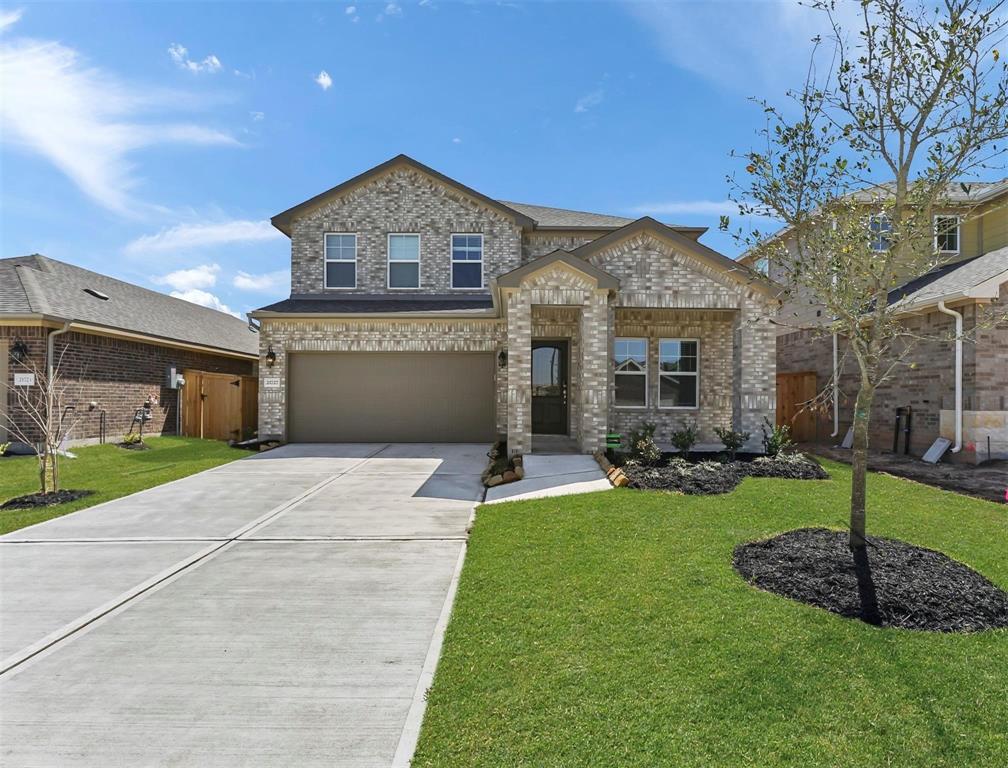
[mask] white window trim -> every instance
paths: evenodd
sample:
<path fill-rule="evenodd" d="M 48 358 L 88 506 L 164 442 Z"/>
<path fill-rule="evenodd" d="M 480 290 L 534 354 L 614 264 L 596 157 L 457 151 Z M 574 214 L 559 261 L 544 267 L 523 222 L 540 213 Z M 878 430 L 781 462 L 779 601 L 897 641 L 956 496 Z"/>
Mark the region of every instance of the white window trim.
<path fill-rule="evenodd" d="M 934 250 L 939 253 L 944 254 L 959 254 L 961 251 L 961 216 L 953 214 L 936 214 L 933 216 L 934 232 Z M 938 250 L 938 218 L 945 219 L 955 219 L 956 223 L 955 228 L 957 249 L 953 250 Z"/>
<path fill-rule="evenodd" d="M 642 372 L 614 371 L 614 376 L 613 385 L 615 389 L 616 377 L 621 375 L 630 376 L 643 376 L 645 380 L 645 385 L 644 389 L 645 397 L 645 401 L 643 405 L 620 405 L 615 403 L 615 390 L 613 396 L 613 407 L 619 410 L 645 410 L 649 408 L 650 402 L 649 374 L 650 364 L 650 339 L 646 337 L 615 337 L 613 342 L 624 341 L 643 341 L 645 345 L 645 354 L 644 369 Z"/>
<path fill-rule="evenodd" d="M 890 247 L 880 248 L 874 248 L 874 240 L 876 236 L 887 232 L 891 237 L 892 229 L 892 222 L 890 217 L 885 214 L 871 214 L 868 219 L 868 234 L 871 239 L 870 246 L 873 253 L 887 253 Z M 872 225 L 876 220 L 880 221 L 886 221 L 890 224 L 888 230 L 879 229 L 877 232 L 872 229 Z"/>
<path fill-rule="evenodd" d="M 469 291 L 485 289 L 485 239 L 483 233 L 473 232 L 468 233 L 464 232 L 454 232 L 449 234 L 450 281 L 450 290 L 467 290 Z M 472 264 L 472 261 L 456 261 L 454 257 L 453 238 L 456 236 L 465 236 L 469 237 L 476 236 L 480 237 L 480 251 L 481 257 L 479 261 L 480 267 L 480 285 L 477 287 L 456 287 L 454 284 L 454 266 L 456 263 L 463 264 Z"/>
<path fill-rule="evenodd" d="M 323 284 L 324 290 L 356 290 L 358 281 L 357 279 L 358 245 L 359 235 L 354 232 L 325 232 L 323 235 L 323 254 L 324 258 L 323 279 Z M 331 262 L 336 263 L 347 263 L 351 260 L 343 259 L 331 259 L 328 257 L 327 242 L 327 235 L 354 236 L 354 257 L 352 261 L 354 265 L 354 283 L 352 287 L 338 286 L 329 286 L 327 264 Z"/>
<path fill-rule="evenodd" d="M 386 260 L 387 290 L 403 291 L 418 290 L 422 287 L 422 237 L 420 233 L 414 232 L 389 232 L 387 235 L 386 250 Z M 418 257 L 416 261 L 408 260 L 391 260 L 391 236 L 412 236 L 417 238 L 418 248 Z M 391 286 L 391 264 L 394 263 L 416 263 L 418 267 L 418 282 L 416 287 L 395 287 Z"/>
<path fill-rule="evenodd" d="M 700 338 L 658 338 L 658 380 L 657 401 L 659 410 L 700 410 L 700 387 L 701 349 Z M 662 373 L 661 368 L 661 342 L 696 342 L 697 372 L 670 372 Z M 663 376 L 694 376 L 696 380 L 696 406 L 669 406 L 661 404 L 660 382 Z"/>

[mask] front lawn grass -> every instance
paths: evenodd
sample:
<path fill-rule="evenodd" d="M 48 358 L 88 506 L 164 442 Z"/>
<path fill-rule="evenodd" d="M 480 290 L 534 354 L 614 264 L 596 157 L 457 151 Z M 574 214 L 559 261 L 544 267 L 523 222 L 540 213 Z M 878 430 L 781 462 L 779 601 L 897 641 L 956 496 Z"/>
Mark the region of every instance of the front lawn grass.
<path fill-rule="evenodd" d="M 846 527 L 850 467 L 825 461 L 831 481 L 747 479 L 730 495 L 692 497 L 623 489 L 595 494 L 484 506 L 478 512 L 443 653 L 430 695 L 414 766 L 875 766 L 1008 766 L 1008 631 L 955 635 L 880 629 L 754 589 L 735 573 L 730 562 L 735 545 L 802 526 Z M 941 550 L 1008 589 L 1008 506 L 978 500 L 888 476 L 872 474 L 869 479 L 869 532 Z"/>
<path fill-rule="evenodd" d="M 145 438 L 150 451 L 127 450 L 111 444 L 74 448 L 77 459 L 60 458 L 60 488 L 94 490 L 94 494 L 72 502 L 40 508 L 0 510 L 0 534 L 5 533 L 202 471 L 248 455 L 247 451 L 230 447 L 225 442 L 169 436 Z M 38 460 L 33 456 L 0 458 L 0 504 L 12 498 L 38 491 Z"/>

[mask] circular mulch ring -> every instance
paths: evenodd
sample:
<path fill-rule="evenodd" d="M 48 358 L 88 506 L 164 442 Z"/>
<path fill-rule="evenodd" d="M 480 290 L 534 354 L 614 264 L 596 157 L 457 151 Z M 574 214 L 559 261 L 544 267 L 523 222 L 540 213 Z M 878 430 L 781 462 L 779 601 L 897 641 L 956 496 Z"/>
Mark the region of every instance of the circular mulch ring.
<path fill-rule="evenodd" d="M 739 574 L 756 587 L 851 618 L 856 618 L 879 626 L 931 631 L 965 633 L 1008 627 L 1008 594 L 971 568 L 939 552 L 892 539 L 868 537 L 867 570 L 856 565 L 848 544 L 850 534 L 819 528 L 792 530 L 767 540 L 741 544 L 734 550 L 733 565 Z"/>
<path fill-rule="evenodd" d="M 50 506 L 77 500 L 93 494 L 92 490 L 62 490 L 53 492 L 30 494 L 11 499 L 0 505 L 0 509 L 24 509 Z"/>

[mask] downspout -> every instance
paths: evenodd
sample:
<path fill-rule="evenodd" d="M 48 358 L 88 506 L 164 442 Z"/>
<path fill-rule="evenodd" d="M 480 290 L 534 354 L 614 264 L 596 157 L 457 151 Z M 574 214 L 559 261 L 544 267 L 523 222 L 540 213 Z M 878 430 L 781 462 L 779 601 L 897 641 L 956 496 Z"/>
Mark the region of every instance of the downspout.
<path fill-rule="evenodd" d="M 962 445 L 963 402 L 962 397 L 962 345 L 963 317 L 961 313 L 947 308 L 942 299 L 937 306 L 939 311 L 954 318 L 956 326 L 955 351 L 955 443 L 951 450 L 953 454 L 960 452 Z"/>
<path fill-rule="evenodd" d="M 54 374 L 54 341 L 55 337 L 66 333 L 69 329 L 72 321 L 65 321 L 63 327 L 50 333 L 47 338 L 47 376 L 50 382 Z"/>
<path fill-rule="evenodd" d="M 839 434 L 839 407 L 838 396 L 839 392 L 838 379 L 838 338 L 835 331 L 832 335 L 833 369 L 832 400 L 833 400 L 833 431 L 830 436 L 834 438 Z"/>

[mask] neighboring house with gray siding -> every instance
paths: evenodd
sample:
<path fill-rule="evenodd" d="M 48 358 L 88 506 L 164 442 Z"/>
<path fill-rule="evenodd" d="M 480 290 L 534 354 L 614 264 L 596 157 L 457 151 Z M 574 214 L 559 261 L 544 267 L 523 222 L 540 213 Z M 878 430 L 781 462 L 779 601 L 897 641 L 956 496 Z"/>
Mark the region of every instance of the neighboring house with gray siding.
<path fill-rule="evenodd" d="M 759 449 L 760 423 L 775 414 L 775 292 L 765 278 L 698 242 L 705 229 L 495 200 L 402 154 L 272 218 L 273 224 L 291 238 L 291 297 L 251 313 L 260 323 L 260 437 L 294 441 L 488 441 L 505 436 L 510 453 L 529 453 L 547 435 L 587 453 L 603 447 L 609 430 L 625 433 L 647 421 L 658 424 L 658 442 L 667 441 L 670 430 L 696 421 L 703 441 L 715 442 L 714 427 L 733 425 L 754 434 L 749 447 Z"/>

